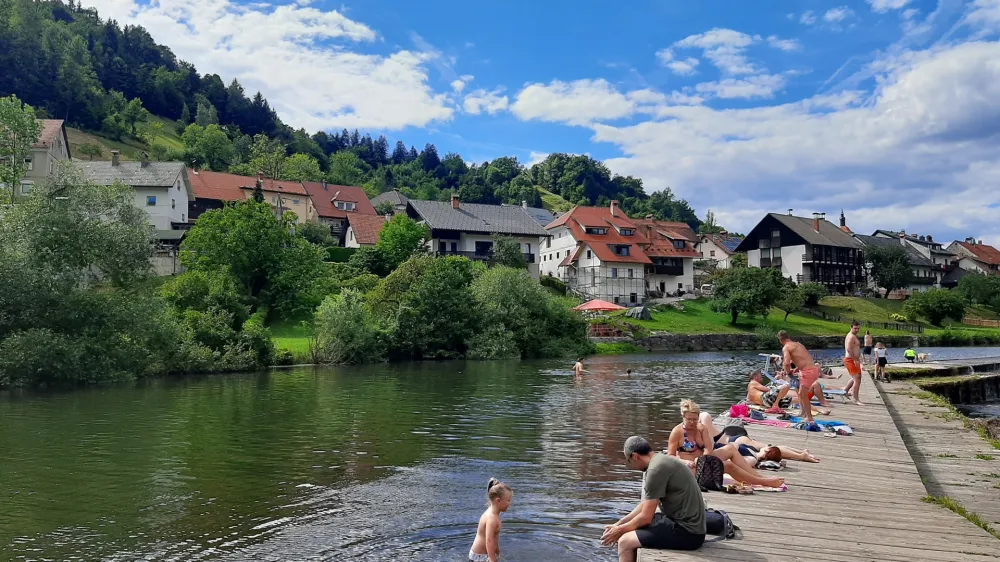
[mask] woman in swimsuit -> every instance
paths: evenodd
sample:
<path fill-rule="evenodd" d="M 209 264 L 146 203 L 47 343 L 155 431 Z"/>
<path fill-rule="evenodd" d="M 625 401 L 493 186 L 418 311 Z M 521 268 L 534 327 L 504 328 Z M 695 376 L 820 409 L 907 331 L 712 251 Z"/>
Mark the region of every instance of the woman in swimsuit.
<path fill-rule="evenodd" d="M 770 460 L 779 461 L 783 459 L 815 463 L 821 462 L 819 458 L 814 456 L 808 449 L 800 450 L 785 446 L 767 444 L 753 440 L 743 426 L 727 426 L 719 431 L 714 425 L 711 415 L 706 412 L 702 412 L 699 417 L 699 424 L 709 428 L 710 434 L 715 435 L 714 442 L 725 444 L 734 444 L 738 446 L 742 455 L 750 460 L 754 466 L 762 460 Z"/>
<path fill-rule="evenodd" d="M 781 487 L 784 483 L 784 478 L 764 478 L 757 474 L 741 453 L 737 445 L 717 443 L 711 439 L 712 434 L 707 426 L 699 422 L 700 407 L 695 403 L 688 399 L 681 401 L 681 411 L 684 421 L 672 430 L 668 442 L 667 454 L 677 457 L 687 463 L 691 470 L 695 470 L 697 457 L 704 455 L 712 455 L 723 460 L 726 472 L 738 480 L 754 485 L 773 487 Z"/>
<path fill-rule="evenodd" d="M 876 363 L 875 374 L 876 380 L 880 380 L 885 382 L 889 382 L 888 376 L 886 372 L 887 360 L 887 350 L 882 342 L 878 342 L 875 347 L 875 359 Z"/>

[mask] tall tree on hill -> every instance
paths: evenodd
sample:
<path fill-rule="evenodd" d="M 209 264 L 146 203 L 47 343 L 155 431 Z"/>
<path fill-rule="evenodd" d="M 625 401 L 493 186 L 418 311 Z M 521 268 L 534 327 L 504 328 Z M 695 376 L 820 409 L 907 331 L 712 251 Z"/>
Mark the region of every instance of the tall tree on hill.
<path fill-rule="evenodd" d="M 228 104 L 228 91 L 220 76 L 216 74 L 206 74 L 201 78 L 199 87 L 197 91 L 216 109 L 218 116 L 218 122 L 223 123 L 227 123 L 232 122 L 226 112 Z"/>
<path fill-rule="evenodd" d="M 0 98 L 0 182 L 9 188 L 10 194 L 10 203 L 15 201 L 17 189 L 21 179 L 27 171 L 26 159 L 30 156 L 32 146 L 37 140 L 41 132 L 41 127 L 35 117 L 33 108 L 24 104 L 15 96 Z"/>
<path fill-rule="evenodd" d="M 397 141 L 394 149 L 391 156 L 391 160 L 392 164 L 402 164 L 406 162 L 408 157 L 408 152 L 404 142 L 402 141 Z"/>
<path fill-rule="evenodd" d="M 710 208 L 706 213 L 706 217 L 699 227 L 698 232 L 701 234 L 717 234 L 725 230 L 717 224 L 715 214 Z"/>
<path fill-rule="evenodd" d="M 420 164 L 424 171 L 429 172 L 433 172 L 439 167 L 441 162 L 437 152 L 436 147 L 432 144 L 428 143 L 420 154 Z"/>

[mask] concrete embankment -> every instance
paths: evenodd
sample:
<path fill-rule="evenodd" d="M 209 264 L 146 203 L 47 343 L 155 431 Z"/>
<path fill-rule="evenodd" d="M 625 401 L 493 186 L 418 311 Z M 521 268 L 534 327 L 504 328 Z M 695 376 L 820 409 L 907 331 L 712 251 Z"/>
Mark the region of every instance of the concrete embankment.
<path fill-rule="evenodd" d="M 635 341 L 636 345 L 652 351 L 712 351 L 755 350 L 763 348 L 756 334 L 655 334 L 648 337 Z M 844 335 L 835 336 L 795 336 L 795 339 L 810 349 L 842 348 L 844 344 Z M 903 347 L 914 344 L 914 336 L 888 336 L 879 338 L 891 347 Z M 763 347 L 772 350 L 777 346 L 776 342 L 772 345 Z"/>

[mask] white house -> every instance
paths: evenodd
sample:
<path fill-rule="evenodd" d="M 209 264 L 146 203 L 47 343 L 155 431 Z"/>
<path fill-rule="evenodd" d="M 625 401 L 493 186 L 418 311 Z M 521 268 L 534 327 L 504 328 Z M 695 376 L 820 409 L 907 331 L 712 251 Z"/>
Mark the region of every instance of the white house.
<path fill-rule="evenodd" d="M 181 162 L 150 162 L 144 156 L 140 161 L 120 162 L 118 151 L 112 151 L 112 161 L 77 161 L 72 164 L 89 180 L 99 185 L 110 185 L 117 181 L 132 188 L 134 192 L 134 204 L 146 212 L 159 244 L 153 264 L 157 273 L 163 275 L 181 272 L 177 260 L 177 250 L 184 234 L 189 227 L 189 205 L 194 197 L 185 164 Z"/>
<path fill-rule="evenodd" d="M 359 248 L 365 246 L 372 246 L 376 245 L 381 230 L 389 218 L 380 215 L 352 214 L 345 219 L 348 226 L 344 238 L 344 246 L 348 248 Z"/>
<path fill-rule="evenodd" d="M 54 173 L 59 162 L 70 161 L 70 153 L 68 139 L 63 120 L 42 119 L 37 121 L 41 128 L 37 141 L 32 145 L 29 156 L 25 158 L 26 171 L 20 182 L 20 187 L 18 191 L 22 196 L 30 194 L 35 184 L 44 180 Z"/>
<path fill-rule="evenodd" d="M 731 261 L 732 256 L 737 254 L 736 249 L 742 241 L 742 238 L 730 236 L 726 231 L 716 234 L 705 234 L 699 235 L 696 244 L 696 250 L 700 253 L 701 259 L 706 261 L 718 269 L 727 269 L 731 266 Z"/>
<path fill-rule="evenodd" d="M 693 263 L 698 255 L 684 230 L 688 225 L 653 220 L 650 216 L 644 220 L 629 219 L 616 200 L 608 207 L 576 207 L 546 226 L 551 238 L 542 246 L 540 272 L 563 280 L 576 293 L 587 298 L 597 298 L 625 305 L 640 304 L 649 298 L 692 291 L 694 270 Z"/>
<path fill-rule="evenodd" d="M 926 272 L 922 269 L 915 269 L 915 275 L 926 276 L 933 278 L 932 286 L 941 287 L 942 281 L 948 272 L 956 266 L 957 256 L 952 252 L 944 249 L 942 244 L 933 240 L 933 236 L 927 235 L 908 234 L 902 231 L 876 230 L 872 236 L 895 239 L 915 250 L 930 261 L 930 272 Z"/>
<path fill-rule="evenodd" d="M 968 238 L 963 242 L 954 241 L 946 248 L 955 254 L 958 260 L 958 265 L 963 269 L 980 273 L 996 275 L 1000 274 L 1000 252 L 994 247 L 973 238 Z"/>
<path fill-rule="evenodd" d="M 462 203 L 458 195 L 452 195 L 450 202 L 408 200 L 406 210 L 409 217 L 428 226 L 431 231 L 430 249 L 438 255 L 457 255 L 476 260 L 487 260 L 491 256 L 494 235 L 508 236 L 519 242 L 530 272 L 535 277 L 539 277 L 539 264 L 538 259 L 540 242 L 548 238 L 549 233 L 521 206 L 508 206 Z"/>
<path fill-rule="evenodd" d="M 900 247 L 906 252 L 911 273 L 906 286 L 893 292 L 889 297 L 904 298 L 918 292 L 924 291 L 935 286 L 940 287 L 940 275 L 936 270 L 931 259 L 923 254 L 900 238 L 893 238 L 881 236 L 868 236 L 855 234 L 855 238 L 864 244 L 866 248 L 875 247 Z M 869 288 L 876 290 L 881 289 L 874 286 L 874 281 L 869 280 Z"/>

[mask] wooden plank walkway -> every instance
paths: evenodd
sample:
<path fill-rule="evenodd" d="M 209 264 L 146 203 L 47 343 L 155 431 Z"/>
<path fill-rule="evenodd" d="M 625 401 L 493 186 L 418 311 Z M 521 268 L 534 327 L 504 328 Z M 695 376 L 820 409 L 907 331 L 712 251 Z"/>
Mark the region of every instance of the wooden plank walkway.
<path fill-rule="evenodd" d="M 918 398 L 913 395 L 921 390 L 911 383 L 903 381 L 880 385 L 892 415 L 900 422 L 901 433 L 929 493 L 938 497 L 947 496 L 960 502 L 966 509 L 979 515 L 994 528 L 1000 528 L 1000 453 L 976 432 L 966 427 L 962 418 L 949 409 Z"/>
<path fill-rule="evenodd" d="M 820 433 L 748 424 L 750 436 L 760 441 L 809 449 L 823 461 L 818 464 L 791 462 L 781 473 L 790 488 L 787 493 L 760 493 L 748 496 L 711 492 L 704 494 L 709 507 L 726 510 L 745 535 L 741 540 L 708 540 L 701 550 L 689 553 L 669 551 L 640 550 L 639 562 L 723 560 L 751 562 L 769 560 L 820 560 L 838 562 L 884 561 L 978 561 L 1000 558 L 1000 541 L 952 511 L 920 501 L 928 493 L 889 412 L 867 373 L 861 386 L 864 407 L 834 402 L 832 418 L 847 422 L 856 432 L 855 436 L 829 438 Z M 824 380 L 825 384 L 836 386 L 846 384 L 846 375 L 838 381 Z"/>

